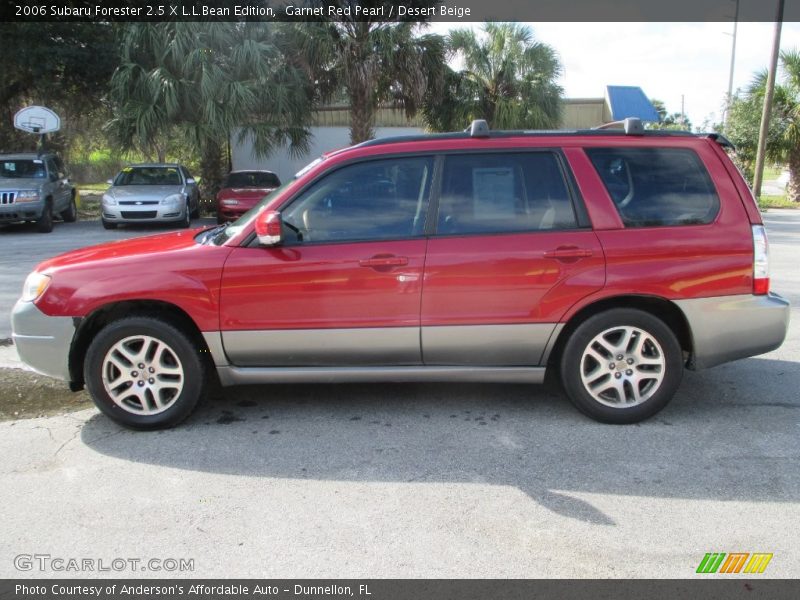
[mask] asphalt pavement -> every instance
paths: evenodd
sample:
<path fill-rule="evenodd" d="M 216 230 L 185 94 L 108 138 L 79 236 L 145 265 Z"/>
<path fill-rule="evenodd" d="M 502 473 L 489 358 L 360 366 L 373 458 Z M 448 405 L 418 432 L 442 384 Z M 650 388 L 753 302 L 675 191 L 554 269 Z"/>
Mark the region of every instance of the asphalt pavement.
<path fill-rule="evenodd" d="M 675 400 L 657 417 L 636 426 L 606 426 L 585 419 L 554 388 L 518 385 L 449 385 L 445 384 L 261 386 L 231 389 L 206 404 L 181 427 L 164 432 L 136 433 L 121 429 L 93 409 L 58 416 L 0 423 L 0 503 L 4 515 L 0 546 L 0 577 L 109 576 L 99 572 L 18 571 L 14 559 L 21 554 L 45 554 L 59 558 L 192 559 L 194 571 L 165 573 L 126 568 L 113 576 L 278 577 L 523 577 L 692 577 L 706 552 L 765 552 L 774 554 L 763 577 L 796 577 L 800 570 L 800 392 L 800 271 L 796 267 L 800 236 L 800 211 L 772 211 L 765 215 L 772 245 L 773 287 L 793 302 L 791 331 L 785 344 L 774 352 L 700 372 L 686 372 Z M 26 272 L 58 238 L 17 233 L 3 260 L 2 287 L 19 287 Z M 58 225 L 54 237 L 71 225 Z M 0 308 L 11 308 L 4 294 Z"/>

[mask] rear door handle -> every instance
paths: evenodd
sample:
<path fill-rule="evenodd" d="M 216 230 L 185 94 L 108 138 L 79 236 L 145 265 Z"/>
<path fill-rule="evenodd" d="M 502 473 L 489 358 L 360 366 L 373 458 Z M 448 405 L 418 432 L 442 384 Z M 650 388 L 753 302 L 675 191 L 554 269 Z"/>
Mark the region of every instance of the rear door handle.
<path fill-rule="evenodd" d="M 558 260 L 571 259 L 577 259 L 589 257 L 593 255 L 592 249 L 573 247 L 558 247 L 558 248 L 544 252 L 544 258 L 553 258 Z"/>
<path fill-rule="evenodd" d="M 359 260 L 359 265 L 363 267 L 377 268 L 382 267 L 387 267 L 404 266 L 408 264 L 408 258 L 406 257 L 390 255 L 379 255 L 366 259 Z"/>

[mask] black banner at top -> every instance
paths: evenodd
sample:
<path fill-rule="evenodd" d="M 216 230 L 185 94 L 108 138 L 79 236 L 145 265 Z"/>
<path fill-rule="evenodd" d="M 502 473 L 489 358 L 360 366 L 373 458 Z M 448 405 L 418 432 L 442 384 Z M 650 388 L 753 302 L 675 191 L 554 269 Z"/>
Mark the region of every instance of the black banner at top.
<path fill-rule="evenodd" d="M 323 20 L 346 21 L 423 21 L 476 22 L 488 21 L 559 22 L 597 22 L 599 27 L 608 22 L 672 22 L 733 21 L 736 9 L 736 0 L 492 0 L 336 0 L 22 0 L 0 0 L 0 21 L 150 21 L 306 21 Z M 776 21 L 779 0 L 739 0 L 738 17 L 740 21 Z M 800 0 L 784 0 L 784 21 L 800 21 Z M 624 31 L 615 29 L 608 34 L 614 36 L 624 35 Z"/>

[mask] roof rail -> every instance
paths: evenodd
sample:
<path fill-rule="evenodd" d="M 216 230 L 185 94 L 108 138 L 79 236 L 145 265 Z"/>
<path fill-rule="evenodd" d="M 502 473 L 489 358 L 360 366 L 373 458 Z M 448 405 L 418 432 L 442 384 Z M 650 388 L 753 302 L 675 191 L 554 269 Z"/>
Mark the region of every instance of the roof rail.
<path fill-rule="evenodd" d="M 464 131 L 469 133 L 471 137 L 485 138 L 490 136 L 490 130 L 487 121 L 482 119 L 477 119 L 472 121 L 471 126 Z"/>
<path fill-rule="evenodd" d="M 603 124 L 592 129 L 595 130 L 601 130 L 610 129 L 621 125 L 626 135 L 643 135 L 645 131 L 644 127 L 640 118 L 636 117 L 629 117 L 622 120 L 620 120 Z"/>

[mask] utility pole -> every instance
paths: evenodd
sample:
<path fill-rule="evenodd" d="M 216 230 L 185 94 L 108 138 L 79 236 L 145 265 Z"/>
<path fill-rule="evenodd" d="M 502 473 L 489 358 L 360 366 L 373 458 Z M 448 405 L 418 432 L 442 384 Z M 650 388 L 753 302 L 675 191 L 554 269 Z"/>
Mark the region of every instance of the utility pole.
<path fill-rule="evenodd" d="M 754 195 L 760 198 L 765 158 L 766 143 L 773 100 L 777 68 L 780 51 L 780 42 L 784 8 L 784 0 L 778 0 L 778 6 L 776 18 L 771 59 L 768 73 L 767 86 L 763 107 L 756 159 L 753 187 Z"/>
<path fill-rule="evenodd" d="M 738 27 L 739 8 L 740 0 L 735 0 L 736 5 L 734 19 L 734 27 L 732 37 L 732 44 L 729 77 L 725 111 L 723 119 L 723 128 L 727 123 L 728 117 L 732 102 L 733 81 L 734 77 L 736 48 Z"/>

